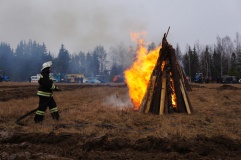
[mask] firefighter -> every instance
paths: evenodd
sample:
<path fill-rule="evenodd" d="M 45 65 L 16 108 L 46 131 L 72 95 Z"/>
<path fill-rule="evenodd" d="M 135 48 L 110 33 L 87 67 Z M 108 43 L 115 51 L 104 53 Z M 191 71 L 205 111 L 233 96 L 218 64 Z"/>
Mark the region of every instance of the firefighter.
<path fill-rule="evenodd" d="M 39 97 L 39 105 L 37 111 L 36 110 L 34 119 L 35 123 L 39 123 L 39 122 L 43 121 L 44 115 L 47 108 L 48 106 L 53 119 L 58 121 L 60 116 L 59 115 L 58 109 L 55 101 L 52 94 L 53 91 L 62 91 L 56 86 L 55 86 L 49 74 L 50 73 L 50 69 L 52 65 L 52 62 L 50 61 L 43 63 L 39 80 L 38 81 L 39 85 L 38 89 L 37 94 Z"/>

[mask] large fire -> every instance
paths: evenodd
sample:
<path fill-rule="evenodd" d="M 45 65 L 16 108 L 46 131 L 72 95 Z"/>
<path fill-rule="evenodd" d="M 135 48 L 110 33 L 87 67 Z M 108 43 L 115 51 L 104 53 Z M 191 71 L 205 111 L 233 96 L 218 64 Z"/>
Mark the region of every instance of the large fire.
<path fill-rule="evenodd" d="M 155 49 L 148 52 L 148 49 L 145 47 L 144 40 L 139 38 L 137 33 L 135 33 L 131 34 L 132 39 L 133 38 L 137 41 L 138 45 L 138 47 L 135 53 L 136 55 L 135 60 L 133 64 L 130 68 L 126 70 L 124 74 L 125 74 L 126 82 L 128 86 L 129 90 L 129 95 L 133 104 L 134 104 L 134 110 L 138 110 L 138 109 L 145 94 L 148 84 L 150 77 L 155 66 L 159 55 L 159 51 L 161 47 L 161 46 L 156 47 Z"/>

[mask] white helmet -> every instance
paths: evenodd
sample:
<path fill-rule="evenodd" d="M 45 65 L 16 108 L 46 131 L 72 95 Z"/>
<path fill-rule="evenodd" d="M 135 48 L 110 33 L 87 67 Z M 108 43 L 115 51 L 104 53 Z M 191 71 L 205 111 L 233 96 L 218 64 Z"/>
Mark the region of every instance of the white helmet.
<path fill-rule="evenodd" d="M 52 65 L 52 61 L 48 61 L 48 62 L 43 63 L 41 71 L 46 68 L 49 67 L 53 66 Z"/>

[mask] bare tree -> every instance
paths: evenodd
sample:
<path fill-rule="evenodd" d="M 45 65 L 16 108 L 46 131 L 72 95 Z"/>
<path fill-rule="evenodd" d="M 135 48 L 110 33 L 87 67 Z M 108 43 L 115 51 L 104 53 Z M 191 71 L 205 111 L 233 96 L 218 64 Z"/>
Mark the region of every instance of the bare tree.
<path fill-rule="evenodd" d="M 97 59 L 99 63 L 99 73 L 102 74 L 103 74 L 106 67 L 105 68 L 106 61 L 107 53 L 103 46 L 99 45 L 101 46 L 96 46 L 93 52 L 94 53 L 92 54 L 97 56 Z"/>
<path fill-rule="evenodd" d="M 110 57 L 112 61 L 112 65 L 114 64 L 119 66 L 123 66 L 123 68 L 129 68 L 133 61 L 134 49 L 131 47 L 125 47 L 122 43 L 115 46 L 116 47 L 111 47 L 110 50 L 110 56 L 112 57 Z"/>
<path fill-rule="evenodd" d="M 232 41 L 229 36 L 225 36 L 222 40 L 222 44 L 223 52 L 226 58 L 227 66 L 226 64 L 227 68 L 227 72 L 229 72 L 231 68 L 231 58 L 232 54 L 234 51 L 234 45 Z"/>
<path fill-rule="evenodd" d="M 176 55 L 178 60 L 181 61 L 182 57 L 181 49 L 180 48 L 179 43 L 177 43 L 176 48 L 175 52 L 176 50 Z"/>
<path fill-rule="evenodd" d="M 241 53 L 241 37 L 239 33 L 237 32 L 236 31 L 235 41 L 234 39 L 235 47 L 235 51 L 237 55 L 240 51 Z"/>
<path fill-rule="evenodd" d="M 239 73 L 238 77 L 239 76 L 241 76 L 241 37 L 239 33 L 237 31 L 236 36 L 234 41 L 235 45 L 235 51 L 237 56 L 236 61 L 237 59 L 237 70 Z"/>

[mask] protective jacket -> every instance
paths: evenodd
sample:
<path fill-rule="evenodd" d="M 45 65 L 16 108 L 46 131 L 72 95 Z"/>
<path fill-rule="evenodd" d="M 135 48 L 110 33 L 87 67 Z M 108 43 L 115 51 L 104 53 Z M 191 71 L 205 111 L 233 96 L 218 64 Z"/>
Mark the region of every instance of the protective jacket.
<path fill-rule="evenodd" d="M 37 93 L 38 97 L 39 96 L 51 97 L 52 95 L 53 90 L 57 89 L 56 88 L 56 87 L 53 82 L 49 74 L 49 71 L 47 69 L 43 69 L 45 70 L 42 70 L 40 77 L 40 79 L 38 81 L 39 85 Z"/>

